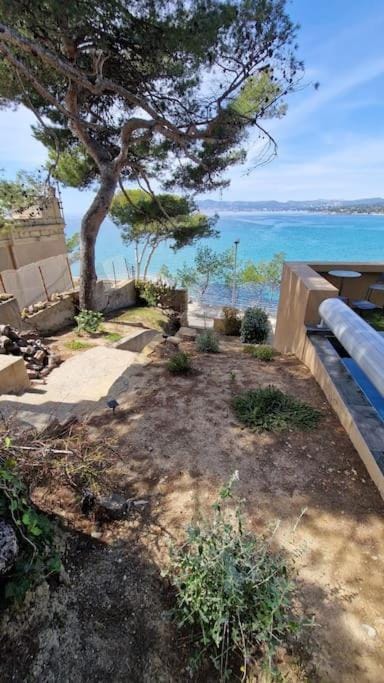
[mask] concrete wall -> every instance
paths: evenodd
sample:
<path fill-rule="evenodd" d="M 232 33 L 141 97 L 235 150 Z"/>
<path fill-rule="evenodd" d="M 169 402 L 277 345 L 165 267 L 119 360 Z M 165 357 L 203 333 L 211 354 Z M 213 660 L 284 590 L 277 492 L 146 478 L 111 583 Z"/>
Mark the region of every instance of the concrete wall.
<path fill-rule="evenodd" d="M 17 269 L 28 264 L 54 256 L 67 253 L 64 231 L 64 221 L 59 203 L 53 188 L 50 188 L 42 199 L 39 205 L 14 214 L 6 232 L 0 242 L 0 271 L 10 269 Z"/>
<path fill-rule="evenodd" d="M 136 305 L 136 292 L 134 279 L 126 281 L 119 281 L 116 285 L 100 279 L 96 284 L 95 303 L 96 310 L 106 313 Z"/>
<path fill-rule="evenodd" d="M 326 280 L 307 264 L 289 262 L 284 264 L 277 315 L 274 345 L 277 350 L 283 353 L 293 353 L 302 359 L 306 337 L 306 325 L 320 323 L 318 309 L 321 302 L 328 298 L 338 296 L 338 289 Z"/>
<path fill-rule="evenodd" d="M 23 326 L 23 322 L 21 317 L 18 303 L 16 299 L 14 298 L 5 301 L 0 301 L 0 324 L 7 324 L 12 326 L 19 330 L 21 330 Z"/>
<path fill-rule="evenodd" d="M 163 336 L 155 330 L 145 329 L 147 330 L 134 331 L 124 337 L 113 345 L 116 349 L 133 351 L 134 352 L 141 352 L 146 345 L 156 338 L 157 338 L 161 341 Z"/>
<path fill-rule="evenodd" d="M 74 324 L 75 307 L 73 298 L 70 294 L 64 298 L 51 304 L 46 308 L 33 314 L 23 321 L 23 328 L 35 329 L 42 335 L 47 335 L 52 334 L 64 328 Z"/>
<path fill-rule="evenodd" d="M 30 387 L 30 381 L 28 376 L 23 358 L 9 355 L 0 355 L 0 394 L 19 393 Z"/>
<path fill-rule="evenodd" d="M 340 262 L 316 263 L 288 262 L 284 264 L 277 316 L 274 345 L 278 351 L 285 353 L 294 353 L 302 360 L 306 338 L 306 325 L 315 325 L 320 322 L 319 305 L 325 299 L 338 296 L 340 284 L 340 280 L 328 275 L 328 271 L 337 269 L 348 270 L 355 270 L 362 273 L 362 277 L 354 279 L 344 279 L 343 294 L 351 300 L 366 298 L 368 286 L 376 282 L 380 273 L 384 272 L 384 264 L 380 263 Z M 370 300 L 384 307 L 384 293 L 379 292 L 371 295 Z"/>
<path fill-rule="evenodd" d="M 7 270 L 2 272 L 1 275 L 4 291 L 11 294 L 16 298 L 21 309 L 39 301 L 46 301 L 48 296 L 57 292 L 64 292 L 72 289 L 72 282 L 71 275 L 66 255 L 62 254 L 26 265 L 16 270 Z"/>

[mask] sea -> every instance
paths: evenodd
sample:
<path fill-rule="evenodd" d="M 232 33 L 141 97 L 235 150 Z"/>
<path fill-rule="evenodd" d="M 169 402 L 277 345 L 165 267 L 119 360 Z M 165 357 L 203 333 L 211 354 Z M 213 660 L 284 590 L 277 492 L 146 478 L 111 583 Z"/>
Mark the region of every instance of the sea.
<path fill-rule="evenodd" d="M 276 253 L 283 252 L 287 260 L 304 261 L 329 261 L 333 263 L 347 261 L 384 262 L 384 215 L 348 214 L 253 212 L 224 212 L 219 214 L 216 227 L 220 234 L 218 238 L 212 238 L 199 242 L 213 248 L 219 252 L 234 247 L 235 240 L 239 240 L 238 259 L 240 263 L 266 261 L 270 260 Z M 96 246 L 97 275 L 106 279 L 124 278 L 130 275 L 134 261 L 133 248 L 122 243 L 120 230 L 107 218 L 101 227 Z M 153 258 L 150 274 L 155 279 L 162 265 L 167 265 L 171 273 L 176 274 L 177 269 L 184 264 L 193 262 L 196 246 L 187 247 L 175 252 L 167 242 L 158 248 Z M 272 313 L 276 308 L 279 293 L 268 287 L 242 286 L 236 293 L 236 304 L 240 309 L 250 305 L 262 305 Z M 233 291 L 221 283 L 213 283 L 206 292 L 203 303 L 214 306 L 228 305 L 232 302 Z M 79 230 L 81 216 L 66 215 L 67 236 Z M 74 274 L 78 274 L 78 264 L 73 265 Z"/>

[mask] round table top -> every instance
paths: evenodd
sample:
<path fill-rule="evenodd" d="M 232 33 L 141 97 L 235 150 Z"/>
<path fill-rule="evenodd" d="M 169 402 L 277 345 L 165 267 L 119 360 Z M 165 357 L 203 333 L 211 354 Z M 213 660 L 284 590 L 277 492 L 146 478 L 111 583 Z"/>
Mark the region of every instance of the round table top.
<path fill-rule="evenodd" d="M 371 285 L 370 284 L 369 289 L 371 289 L 380 291 L 384 291 L 384 283 L 376 283 Z"/>
<path fill-rule="evenodd" d="M 351 270 L 330 270 L 332 271 L 328 271 L 328 274 L 332 276 L 343 278 L 354 278 L 361 277 L 362 274 L 359 272 Z"/>

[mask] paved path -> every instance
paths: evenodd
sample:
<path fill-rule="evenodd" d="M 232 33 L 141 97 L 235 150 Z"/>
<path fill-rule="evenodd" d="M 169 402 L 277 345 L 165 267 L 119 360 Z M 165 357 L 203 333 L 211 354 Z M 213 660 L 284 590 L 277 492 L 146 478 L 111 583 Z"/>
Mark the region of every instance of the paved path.
<path fill-rule="evenodd" d="M 76 355 L 70 358 L 47 377 L 46 384 L 37 384 L 30 390 L 19 396 L 9 395 L 0 395 L 0 412 L 4 414 L 14 414 L 18 421 L 43 429 L 53 418 L 63 422 L 72 416 L 80 416 L 100 408 L 110 398 L 116 398 L 134 382 L 134 377 L 140 372 L 147 361 L 146 355 L 124 350 L 119 350 L 108 347 L 98 346 Z"/>

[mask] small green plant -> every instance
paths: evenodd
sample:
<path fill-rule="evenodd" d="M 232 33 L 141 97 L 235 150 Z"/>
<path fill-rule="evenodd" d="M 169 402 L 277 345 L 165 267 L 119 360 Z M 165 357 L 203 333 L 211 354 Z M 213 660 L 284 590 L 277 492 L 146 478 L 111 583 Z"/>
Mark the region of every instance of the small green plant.
<path fill-rule="evenodd" d="M 100 328 L 103 321 L 103 316 L 100 312 L 89 310 L 82 309 L 79 313 L 75 318 L 77 325 L 77 333 L 80 334 L 84 332 L 91 334 L 92 333 L 96 333 L 100 331 Z"/>
<path fill-rule="evenodd" d="M 192 631 L 191 639 L 195 648 L 191 664 L 195 671 L 208 656 L 220 673 L 220 680 L 238 680 L 233 668 L 237 665 L 242 673 L 242 680 L 246 681 L 249 667 L 256 662 L 274 679 L 278 675 L 275 659 L 276 649 L 284 643 L 289 635 L 298 633 L 301 625 L 292 608 L 292 594 L 295 586 L 291 576 L 291 566 L 281 555 L 271 551 L 268 537 L 253 535 L 246 530 L 239 501 L 234 514 L 228 514 L 227 503 L 232 497 L 232 485 L 237 476 L 236 472 L 226 486 L 220 491 L 218 500 L 213 506 L 213 517 L 189 528 L 186 543 L 180 548 L 171 547 L 171 562 L 168 574 L 176 590 L 176 606 L 174 614 L 179 627 L 186 627 Z"/>
<path fill-rule="evenodd" d="M 190 372 L 192 368 L 190 359 L 189 355 L 184 352 L 179 351 L 174 354 L 167 362 L 167 367 L 170 372 L 174 374 L 186 374 Z"/>
<path fill-rule="evenodd" d="M 269 431 L 278 432 L 288 429 L 295 429 L 308 430 L 314 428 L 320 419 L 320 412 L 309 405 L 285 393 L 273 386 L 247 391 L 233 398 L 232 405 L 238 418 L 242 423 L 256 431 Z"/>
<path fill-rule="evenodd" d="M 197 337 L 196 342 L 196 347 L 198 351 L 206 353 L 219 353 L 219 344 L 218 339 L 214 331 L 210 329 L 206 329 Z"/>
<path fill-rule="evenodd" d="M 231 383 L 232 381 L 233 383 L 236 379 L 236 373 L 234 371 L 230 371 L 229 374 Z"/>
<path fill-rule="evenodd" d="M 106 332 L 105 335 L 105 340 L 110 343 L 114 343 L 119 341 L 122 339 L 123 335 L 119 333 L 115 332 Z"/>
<path fill-rule="evenodd" d="M 249 346 L 244 347 L 244 352 L 248 353 L 253 357 L 263 361 L 268 362 L 272 360 L 276 356 L 276 351 L 269 345 L 261 344 L 256 346 L 252 345 L 247 345 Z"/>
<path fill-rule="evenodd" d="M 239 310 L 233 307 L 226 306 L 222 309 L 224 317 L 224 334 L 230 336 L 240 336 L 241 322 Z"/>
<path fill-rule="evenodd" d="M 241 342 L 245 343 L 256 344 L 265 342 L 269 333 L 269 322 L 267 313 L 262 309 L 258 307 L 254 307 L 252 308 L 247 308 L 244 315 L 241 325 L 241 332 L 240 336 Z"/>
<path fill-rule="evenodd" d="M 10 574 L 5 576 L 4 591 L 3 595 L 6 601 L 20 601 L 24 598 L 26 591 L 36 585 L 49 575 L 60 572 L 61 566 L 60 556 L 55 546 L 55 540 L 54 527 L 50 520 L 36 509 L 29 500 L 28 491 L 15 470 L 15 462 L 9 457 L 0 457 L 0 518 L 4 518 L 12 524 L 18 538 L 19 546 L 19 553 Z M 5 442 L 5 449 L 10 448 L 11 442 L 8 436 Z"/>
<path fill-rule="evenodd" d="M 93 345 L 86 342 L 84 342 L 80 340 L 75 339 L 65 343 L 66 348 L 73 351 L 79 351 L 88 349 L 93 347 Z"/>

